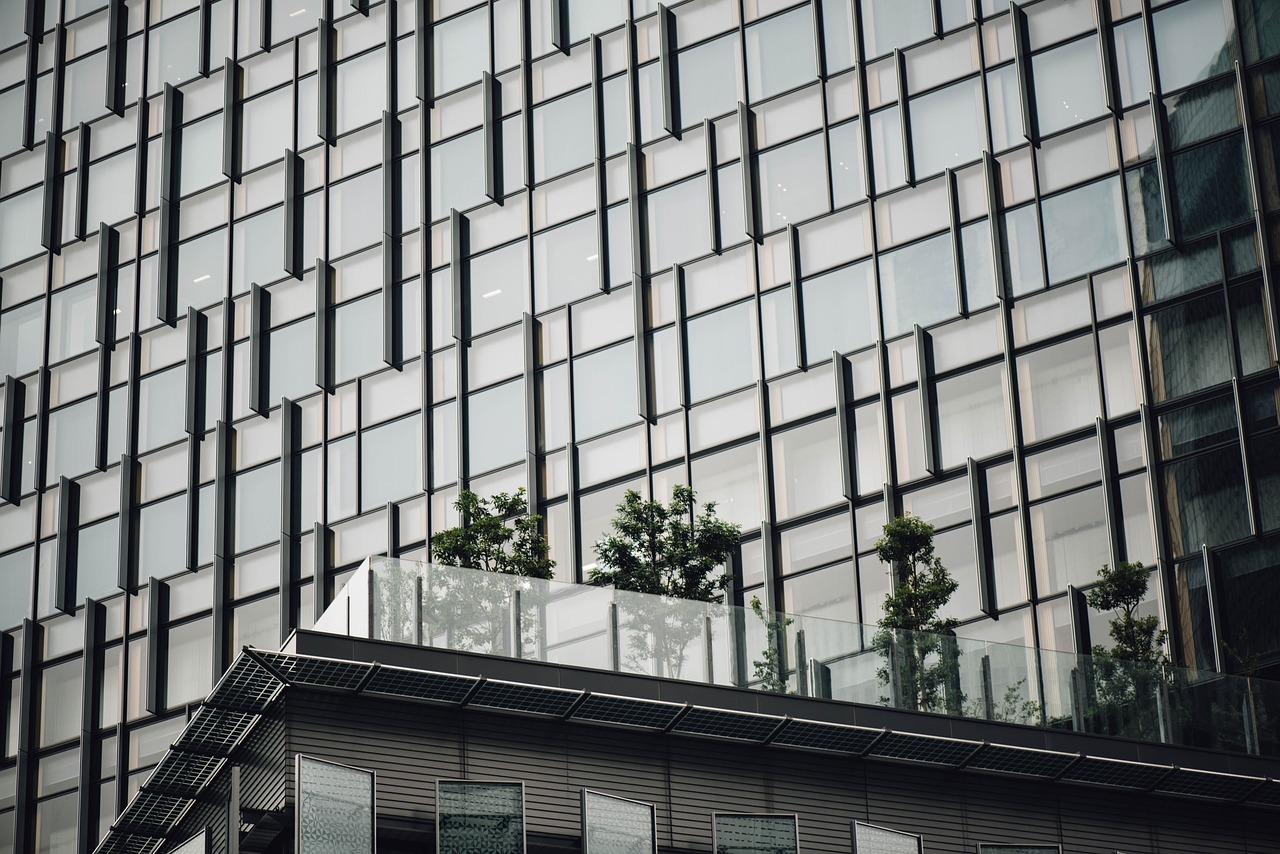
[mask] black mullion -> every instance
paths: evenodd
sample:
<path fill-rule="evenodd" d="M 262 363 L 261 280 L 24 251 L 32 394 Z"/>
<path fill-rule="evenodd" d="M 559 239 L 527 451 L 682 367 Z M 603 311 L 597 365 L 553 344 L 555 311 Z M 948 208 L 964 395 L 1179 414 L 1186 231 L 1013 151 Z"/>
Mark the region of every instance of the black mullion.
<path fill-rule="evenodd" d="M 35 777 L 38 764 L 35 753 L 39 721 L 39 696 L 40 677 L 37 673 L 39 651 L 43 646 L 44 627 L 35 621 L 24 619 L 22 625 L 22 687 L 19 704 L 17 743 L 17 768 L 15 790 L 14 838 L 16 851 L 35 850 L 35 834 L 34 813 L 37 787 Z"/>
<path fill-rule="evenodd" d="M 1104 498 L 1104 506 L 1111 567 L 1119 566 L 1123 556 L 1127 556 L 1127 552 L 1123 528 L 1121 521 L 1123 517 L 1116 485 L 1117 478 L 1115 460 L 1106 419 L 1100 416 L 1095 421 L 1099 455 L 1099 462 Z"/>
<path fill-rule="evenodd" d="M 108 12 L 107 65 L 105 77 L 104 106 L 118 117 L 123 117 L 125 108 L 124 99 L 124 86 L 127 70 L 128 10 L 123 0 L 110 0 Z"/>
<path fill-rule="evenodd" d="M 79 126 L 78 139 L 78 152 L 76 174 L 76 212 L 74 222 L 74 235 L 77 240 L 82 241 L 88 237 L 87 206 L 89 189 L 88 180 L 91 135 L 90 126 L 82 121 Z"/>
<path fill-rule="evenodd" d="M 482 95 L 484 165 L 485 177 L 485 193 L 489 199 L 502 206 L 504 195 L 502 109 L 501 82 L 486 70 L 482 75 L 481 89 Z"/>
<path fill-rule="evenodd" d="M 917 367 L 917 386 L 920 398 L 922 431 L 925 459 L 925 470 L 932 475 L 940 474 L 942 470 L 938 440 L 938 430 L 935 423 L 937 409 L 936 386 L 933 376 L 933 346 L 931 334 L 916 323 L 914 333 Z"/>
<path fill-rule="evenodd" d="M 988 533 L 987 492 L 984 473 L 971 456 L 966 463 L 971 505 L 973 545 L 977 562 L 978 588 L 981 613 L 993 617 L 999 613 L 999 606 L 992 548 Z"/>
<path fill-rule="evenodd" d="M 1103 86 L 1106 103 L 1113 116 L 1118 117 L 1123 114 L 1123 99 L 1120 91 L 1119 76 L 1114 44 L 1114 31 L 1111 25 L 1110 6 L 1109 0 L 1094 0 L 1094 9 L 1095 23 L 1098 31 L 1099 55 L 1103 77 Z"/>
<path fill-rule="evenodd" d="M 415 10 L 415 39 L 416 43 L 415 72 L 416 97 L 425 109 L 429 109 L 433 104 L 433 72 L 430 40 L 432 36 L 431 7 L 430 2 L 417 2 Z M 424 115 L 423 128 L 428 126 Z M 427 149 L 423 147 L 424 156 Z"/>
<path fill-rule="evenodd" d="M 674 14 L 666 5 L 659 3 L 657 13 L 657 18 L 659 41 L 659 55 L 663 110 L 663 119 L 664 129 L 676 139 L 680 139 L 682 134 L 682 121 L 679 100 L 678 47 L 676 19 Z"/>
<path fill-rule="evenodd" d="M 135 457 L 126 454 L 121 457 L 119 480 L 120 485 L 119 520 L 118 572 L 117 585 L 121 589 L 131 593 L 137 589 L 137 564 L 138 543 L 137 498 L 139 489 L 140 467 Z"/>
<path fill-rule="evenodd" d="M 249 370 L 249 409 L 262 417 L 268 417 L 271 407 L 269 397 L 270 355 L 270 313 L 271 295 L 265 288 L 255 283 L 251 285 L 250 302 L 249 345 L 250 349 Z"/>
<path fill-rule="evenodd" d="M 964 258 L 962 228 L 960 209 L 960 197 L 957 174 L 955 168 L 948 168 L 943 175 L 947 186 L 949 222 L 952 245 L 952 259 L 955 272 L 956 297 L 958 314 L 962 319 L 970 316 L 968 304 L 966 275 L 964 267 Z"/>
<path fill-rule="evenodd" d="M 525 459 L 529 513 L 537 513 L 542 501 L 539 472 L 538 437 L 539 414 L 541 410 L 537 388 L 538 322 L 526 311 L 522 316 L 522 348 L 525 414 Z"/>
<path fill-rule="evenodd" d="M 84 642 L 84 658 L 81 694 L 81 726 L 79 748 L 80 789 L 77 807 L 77 831 L 79 839 L 88 840 L 96 836 L 99 818 L 101 765 L 99 750 L 95 749 L 95 734 L 99 725 L 99 706 L 103 685 L 102 669 L 99 664 L 99 648 L 104 634 L 105 607 L 90 598 L 85 600 Z"/>
<path fill-rule="evenodd" d="M 240 65 L 228 57 L 224 64 L 223 174 L 236 184 L 241 181 L 242 161 L 242 142 L 243 106 L 241 98 L 243 83 L 243 73 Z"/>
<path fill-rule="evenodd" d="M 797 365 L 801 371 L 807 371 L 809 367 L 802 287 L 802 263 L 800 239 L 797 227 L 793 223 L 789 223 L 786 228 L 791 274 L 791 285 L 795 346 Z"/>
<path fill-rule="evenodd" d="M 383 246 L 382 315 L 383 347 L 383 362 L 397 368 L 403 359 L 400 337 L 400 311 L 396 297 L 400 266 L 397 262 L 399 243 L 397 237 L 403 230 L 399 221 L 401 169 L 400 152 L 400 122 L 391 111 L 382 112 L 383 174 L 382 242 Z"/>
<path fill-rule="evenodd" d="M 635 143 L 628 143 L 627 150 L 630 225 L 631 230 L 633 275 L 643 278 L 649 273 L 647 235 L 645 208 L 646 206 L 643 170 L 643 153 Z"/>
<path fill-rule="evenodd" d="M 336 77 L 335 62 L 337 37 L 334 24 L 322 17 L 318 22 L 317 119 L 317 135 L 329 146 L 336 145 Z"/>
<path fill-rule="evenodd" d="M 718 160 L 716 132 L 713 122 L 709 119 L 704 119 L 703 128 L 706 151 L 708 194 L 708 215 L 710 247 L 713 254 L 719 256 L 723 250 L 721 238 L 720 203 L 720 190 L 717 164 Z"/>
<path fill-rule="evenodd" d="M 567 0 L 550 0 L 552 46 L 567 56 L 570 52 L 569 15 Z"/>
<path fill-rule="evenodd" d="M 280 590 L 280 618 L 281 634 L 285 635 L 298 625 L 300 561 L 301 467 L 300 463 L 301 445 L 301 407 L 287 398 L 281 403 L 281 491 L 280 540 L 281 556 L 279 582 Z"/>
<path fill-rule="evenodd" d="M 1010 9 L 1016 68 L 1018 76 L 1023 122 L 1024 137 L 1035 147 L 1040 145 L 1038 113 L 1035 97 L 1034 78 L 1029 30 L 1029 20 L 1026 12 L 1015 4 L 1011 2 Z"/>
<path fill-rule="evenodd" d="M 65 614 L 74 614 L 76 610 L 76 592 L 79 521 L 80 485 L 75 481 L 63 476 L 59 480 L 56 551 L 54 603 L 55 608 Z M 86 645 L 86 657 L 90 654 L 92 648 Z"/>
<path fill-rule="evenodd" d="M 649 337 L 647 333 L 645 289 L 644 280 L 638 276 L 633 276 L 632 284 L 633 292 L 633 332 L 635 340 L 638 415 L 647 423 L 651 425 L 657 422 L 653 411 L 651 387 L 652 383 L 649 352 Z"/>
<path fill-rule="evenodd" d="M 893 56 L 896 71 L 898 103 L 902 142 L 902 151 L 905 177 L 907 186 L 915 188 L 917 179 L 912 144 L 911 123 L 905 54 L 901 49 L 895 49 Z"/>
<path fill-rule="evenodd" d="M 451 242 L 450 265 L 450 278 L 453 295 L 456 381 L 457 477 L 459 491 L 467 489 L 469 484 L 469 408 L 467 372 L 468 350 L 470 345 L 469 312 L 470 293 L 467 256 L 469 227 L 467 218 L 453 208 L 450 212 L 450 232 Z M 469 524 L 464 518 L 463 524 Z"/>
<path fill-rule="evenodd" d="M 198 73 L 204 78 L 209 78 L 211 71 L 211 45 L 212 31 L 211 10 L 213 0 L 200 0 L 199 13 L 200 19 L 198 41 Z"/>
<path fill-rule="evenodd" d="M 137 124 L 135 170 L 134 215 L 142 218 L 147 212 L 147 164 L 149 153 L 148 117 L 150 104 L 144 96 L 138 100 L 136 115 Z M 139 243 L 141 239 L 141 230 L 139 227 Z M 134 253 L 137 258 L 141 253 Z"/>
<path fill-rule="evenodd" d="M 605 124 L 603 93 L 603 61 L 600 37 L 594 34 L 590 37 L 591 65 L 591 89 L 594 147 L 594 186 L 596 202 L 596 231 L 598 247 L 597 266 L 601 291 L 607 292 L 611 286 L 609 243 Z"/>
<path fill-rule="evenodd" d="M 34 148 L 35 140 L 35 118 L 38 87 L 39 49 L 39 42 L 32 36 L 27 42 L 26 53 L 26 82 L 24 93 L 21 146 L 25 151 L 30 151 Z"/>
<path fill-rule="evenodd" d="M 737 108 L 740 140 L 742 187 L 746 236 L 759 245 L 763 240 L 759 203 L 760 194 L 756 160 L 755 119 L 754 112 L 744 103 L 740 101 Z"/>
<path fill-rule="evenodd" d="M 25 405 L 25 384 L 10 375 L 6 375 L 4 382 L 5 395 L 4 400 L 3 432 L 0 438 L 0 500 L 16 506 L 20 503 Z"/>
<path fill-rule="evenodd" d="M 147 671 L 145 685 L 145 707 L 147 712 L 153 715 L 161 714 L 166 707 L 168 656 L 168 645 L 165 641 L 169 616 L 168 596 L 168 585 L 153 576 L 148 582 Z"/>
<path fill-rule="evenodd" d="M 49 130 L 45 138 L 45 147 L 41 233 L 41 245 L 55 255 L 59 255 L 61 251 L 61 234 L 63 199 L 63 178 L 62 165 L 64 144 L 61 137 Z"/>
<path fill-rule="evenodd" d="M 300 155 L 294 151 L 287 149 L 284 154 L 285 188 L 283 237 L 284 241 L 283 262 L 284 271 L 297 280 L 302 281 L 305 263 L 302 257 L 304 249 L 305 217 L 305 165 Z"/>
<path fill-rule="evenodd" d="M 316 385 L 327 393 L 332 393 L 332 369 L 333 359 L 330 351 L 332 318 L 331 292 L 332 288 L 333 268 L 322 259 L 317 258 L 315 268 L 315 294 L 316 298 L 315 319 L 316 335 L 314 373 Z"/>

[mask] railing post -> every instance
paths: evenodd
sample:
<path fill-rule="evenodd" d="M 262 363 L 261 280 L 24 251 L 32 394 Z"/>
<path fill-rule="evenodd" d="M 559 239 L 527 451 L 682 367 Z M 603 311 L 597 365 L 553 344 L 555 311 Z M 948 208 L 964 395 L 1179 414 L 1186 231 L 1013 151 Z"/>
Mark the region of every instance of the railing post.
<path fill-rule="evenodd" d="M 415 574 L 414 581 L 414 594 L 413 613 L 414 617 L 413 634 L 413 641 L 415 645 L 422 646 L 427 635 L 424 629 L 423 590 L 423 579 L 421 574 Z"/>
<path fill-rule="evenodd" d="M 1163 743 L 1171 743 L 1173 739 L 1171 710 L 1168 689 L 1168 675 L 1164 666 L 1160 664 L 1157 668 L 1158 679 L 1155 696 L 1159 740 Z"/>
<path fill-rule="evenodd" d="M 899 646 L 898 629 L 891 629 L 888 666 L 889 684 L 889 694 L 891 702 L 894 708 L 903 708 L 905 700 L 904 695 L 904 687 L 902 683 L 902 673 L 901 650 Z"/>
<path fill-rule="evenodd" d="M 370 561 L 367 570 L 367 583 L 366 587 L 367 605 L 367 632 L 365 636 L 370 639 L 378 640 L 380 633 L 375 628 L 376 581 L 372 566 L 372 561 Z"/>
<path fill-rule="evenodd" d="M 989 654 L 984 654 L 981 660 L 981 674 L 984 715 L 986 720 L 995 720 L 995 703 L 991 665 Z"/>
<path fill-rule="evenodd" d="M 796 632 L 795 643 L 795 651 L 797 686 L 798 693 L 802 696 L 810 696 L 808 674 L 806 649 L 804 632 L 802 628 Z M 780 671 L 779 676 L 785 685 L 785 661 L 779 661 L 779 667 Z"/>
<path fill-rule="evenodd" d="M 1245 689 L 1242 712 L 1246 751 L 1252 754 L 1260 754 L 1260 749 L 1257 715 L 1253 679 L 1245 676 Z"/>
<path fill-rule="evenodd" d="M 621 671 L 620 636 L 618 606 L 616 602 L 610 602 L 609 607 L 609 639 L 612 671 Z"/>
<path fill-rule="evenodd" d="M 509 602 L 509 635 L 508 652 L 512 658 L 522 658 L 521 591 L 517 588 L 511 591 Z"/>
<path fill-rule="evenodd" d="M 713 629 L 711 616 L 705 613 L 702 630 L 704 643 L 705 667 L 705 671 L 707 684 L 715 684 L 714 669 Z"/>
<path fill-rule="evenodd" d="M 1074 667 L 1071 672 L 1071 680 L 1070 684 L 1073 725 L 1073 729 L 1078 732 L 1084 732 L 1084 700 L 1085 694 L 1083 682 L 1083 675 L 1079 667 Z"/>

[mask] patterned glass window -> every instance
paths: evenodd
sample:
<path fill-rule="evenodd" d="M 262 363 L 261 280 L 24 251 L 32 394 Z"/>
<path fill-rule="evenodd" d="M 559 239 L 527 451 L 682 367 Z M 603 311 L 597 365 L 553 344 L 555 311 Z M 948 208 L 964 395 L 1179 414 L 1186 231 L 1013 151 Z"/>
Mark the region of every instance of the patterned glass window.
<path fill-rule="evenodd" d="M 523 783 L 439 781 L 437 785 L 437 837 L 439 854 L 525 854 Z"/>
<path fill-rule="evenodd" d="M 607 795 L 584 789 L 582 805 L 583 854 L 656 854 L 655 814 L 653 805 Z"/>
<path fill-rule="evenodd" d="M 852 828 L 854 854 L 923 854 L 923 838 L 917 835 L 893 830 L 861 822 L 855 821 Z"/>
<path fill-rule="evenodd" d="M 296 777 L 298 786 L 297 803 L 297 841 L 299 854 L 373 854 L 375 810 L 374 804 L 375 782 L 374 773 L 299 755 Z"/>
<path fill-rule="evenodd" d="M 794 815 L 740 814 L 713 814 L 714 848 L 716 854 L 794 854 L 799 851 L 797 820 Z"/>

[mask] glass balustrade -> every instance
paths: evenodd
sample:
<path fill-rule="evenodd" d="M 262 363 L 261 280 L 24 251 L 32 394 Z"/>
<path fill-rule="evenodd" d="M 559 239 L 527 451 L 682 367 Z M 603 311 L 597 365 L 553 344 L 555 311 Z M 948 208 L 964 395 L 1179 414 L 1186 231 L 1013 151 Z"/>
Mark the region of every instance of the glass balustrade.
<path fill-rule="evenodd" d="M 316 631 L 439 648 L 994 721 L 1273 756 L 1280 755 L 1280 682 L 976 640 L 663 597 L 592 586 L 525 578 L 388 558 L 370 558 L 358 569 L 315 625 Z"/>

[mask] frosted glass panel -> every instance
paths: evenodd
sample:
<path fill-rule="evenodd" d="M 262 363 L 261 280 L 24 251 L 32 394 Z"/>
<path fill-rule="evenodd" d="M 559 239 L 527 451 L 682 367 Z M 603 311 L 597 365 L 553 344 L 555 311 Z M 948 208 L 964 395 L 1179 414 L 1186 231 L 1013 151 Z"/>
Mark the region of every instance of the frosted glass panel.
<path fill-rule="evenodd" d="M 788 815 L 751 815 L 717 814 L 713 816 L 715 848 L 716 854 L 787 854 L 798 851 L 798 837 L 796 817 Z"/>
<path fill-rule="evenodd" d="M 854 851 L 858 854 L 920 854 L 923 850 L 922 838 L 916 835 L 892 830 L 859 822 L 853 822 Z"/>
<path fill-rule="evenodd" d="M 437 784 L 438 835 L 438 854 L 523 854 L 525 848 L 523 802 L 523 788 L 521 783 L 441 782 Z"/>
<path fill-rule="evenodd" d="M 656 844 L 653 805 L 583 790 L 583 854 L 656 854 Z"/>
<path fill-rule="evenodd" d="M 371 854 L 374 850 L 374 773 L 306 757 L 298 756 L 298 784 L 298 854 Z"/>

